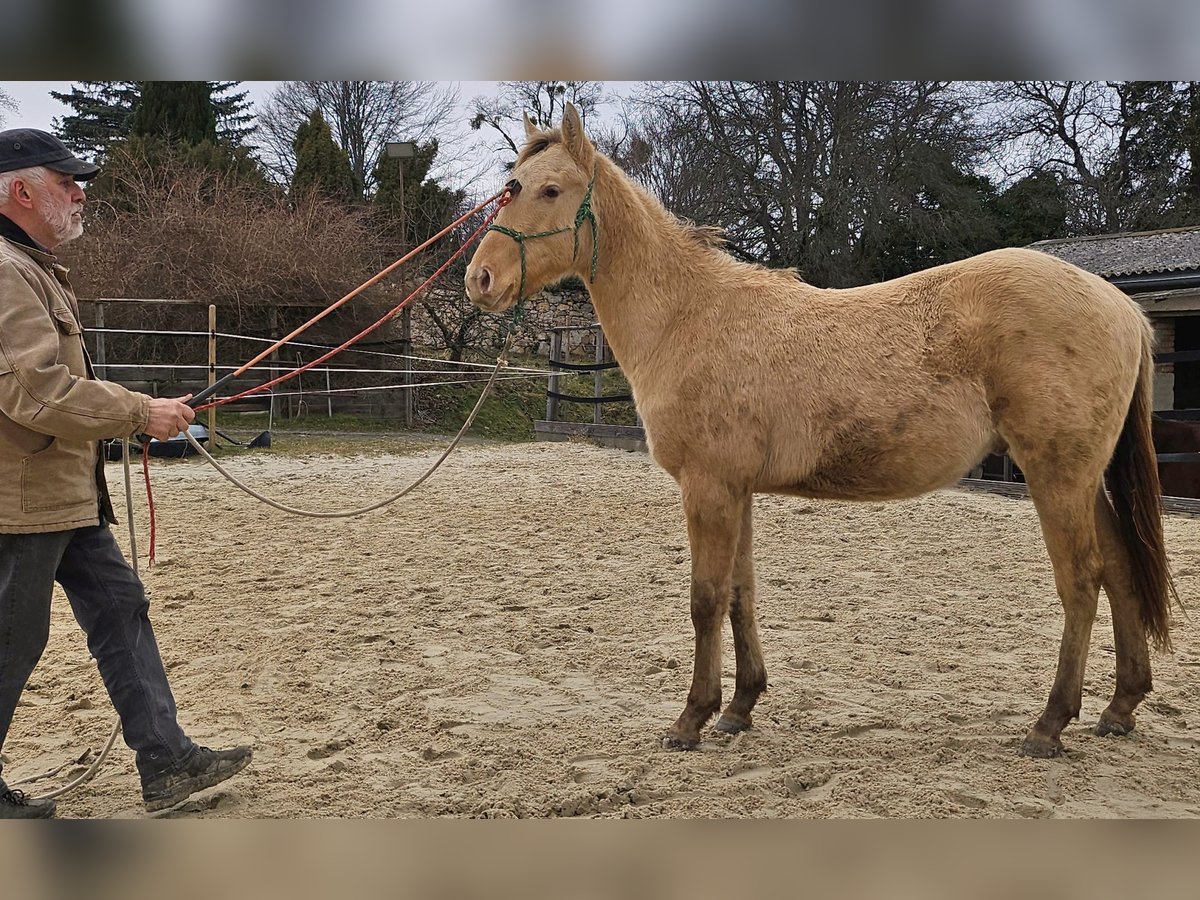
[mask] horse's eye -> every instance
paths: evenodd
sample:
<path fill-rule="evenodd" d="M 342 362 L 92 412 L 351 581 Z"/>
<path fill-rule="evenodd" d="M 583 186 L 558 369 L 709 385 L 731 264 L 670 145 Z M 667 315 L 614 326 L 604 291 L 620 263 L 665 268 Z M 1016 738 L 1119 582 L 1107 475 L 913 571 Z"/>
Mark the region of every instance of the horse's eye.
<path fill-rule="evenodd" d="M 556 186 L 550 185 L 542 189 L 542 196 L 549 199 L 553 199 L 558 197 L 560 193 L 560 189 Z"/>

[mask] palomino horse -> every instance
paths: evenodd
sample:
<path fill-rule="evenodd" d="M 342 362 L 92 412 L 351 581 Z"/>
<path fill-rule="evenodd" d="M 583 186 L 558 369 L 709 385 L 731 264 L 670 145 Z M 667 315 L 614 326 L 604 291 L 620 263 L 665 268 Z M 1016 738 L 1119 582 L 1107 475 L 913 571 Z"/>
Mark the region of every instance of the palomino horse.
<path fill-rule="evenodd" d="M 1056 675 L 1045 711 L 1026 735 L 1022 753 L 1048 757 L 1061 752 L 1060 731 L 1080 710 L 1084 668 L 1101 585 L 1112 607 L 1116 654 L 1116 692 L 1095 732 L 1125 734 L 1134 727 L 1134 709 L 1152 687 L 1147 637 L 1168 648 L 1171 584 L 1164 551 L 1155 459 L 1150 437 L 1151 330 L 1134 302 L 1097 277 L 1047 255 L 1020 249 L 999 250 L 873 286 L 828 291 L 804 284 L 795 274 L 739 262 L 715 246 L 711 231 L 680 222 L 593 147 L 574 107 L 567 106 L 560 130 L 538 131 L 530 125 L 510 183 L 511 198 L 474 254 L 465 279 L 470 300 L 488 312 L 504 310 L 546 284 L 573 274 L 585 280 L 599 321 L 632 388 L 654 459 L 680 484 L 691 549 L 691 615 L 695 632 L 695 669 L 685 708 L 665 737 L 665 745 L 692 749 L 721 702 L 721 624 L 729 613 L 736 659 L 735 693 L 715 726 L 730 734 L 751 727 L 751 709 L 768 684 L 756 625 L 751 523 L 754 492 L 852 500 L 905 499 L 952 484 L 986 455 L 1006 447 L 1027 476 L 1066 617 Z M 1107 468 L 1113 504 L 1102 488 Z"/>

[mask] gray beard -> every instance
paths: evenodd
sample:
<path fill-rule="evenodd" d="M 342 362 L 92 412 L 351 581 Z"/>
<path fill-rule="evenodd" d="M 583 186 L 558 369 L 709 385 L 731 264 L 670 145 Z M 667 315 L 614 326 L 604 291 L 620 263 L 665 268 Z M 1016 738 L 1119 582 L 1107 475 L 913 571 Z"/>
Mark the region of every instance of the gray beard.
<path fill-rule="evenodd" d="M 76 206 L 70 206 L 60 209 L 47 209 L 39 206 L 39 211 L 45 219 L 48 227 L 56 240 L 56 246 L 66 243 L 81 236 L 83 232 L 83 225 L 82 220 L 76 220 L 71 216 L 76 210 Z"/>

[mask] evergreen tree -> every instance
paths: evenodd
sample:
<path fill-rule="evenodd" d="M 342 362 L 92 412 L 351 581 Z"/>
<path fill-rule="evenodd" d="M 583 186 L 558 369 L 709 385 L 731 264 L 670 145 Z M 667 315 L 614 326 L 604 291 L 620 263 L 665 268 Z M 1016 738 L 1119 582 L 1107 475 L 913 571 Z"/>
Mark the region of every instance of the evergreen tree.
<path fill-rule="evenodd" d="M 999 222 L 1000 241 L 1003 246 L 1026 246 L 1037 241 L 1068 236 L 1069 198 L 1063 186 L 1053 173 L 1044 171 L 1035 173 L 1019 180 L 996 198 L 995 209 Z"/>
<path fill-rule="evenodd" d="M 130 136 L 134 112 L 142 97 L 142 81 L 86 81 L 75 83 L 69 93 L 50 91 L 51 96 L 75 110 L 74 114 L 54 119 L 53 129 L 70 149 L 89 158 L 105 158 L 112 143 Z M 255 118 L 245 91 L 236 91 L 239 82 L 208 82 L 211 101 L 217 120 L 217 139 L 232 146 L 244 146 L 251 135 L 256 131 Z"/>
<path fill-rule="evenodd" d="M 249 140 L 258 130 L 248 97 L 248 92 L 244 90 L 237 90 L 241 83 L 236 81 L 216 81 L 210 83 L 212 101 L 217 120 L 217 135 L 220 140 L 234 146 L 246 146 Z"/>
<path fill-rule="evenodd" d="M 1200 219 L 1200 84 L 1193 82 L 1133 82 L 1128 86 L 1126 111 L 1130 124 L 1128 159 L 1130 170 L 1125 201 L 1131 210 L 1130 220 L 1134 227 L 1149 228 L 1197 223 Z"/>
<path fill-rule="evenodd" d="M 381 154 L 376 163 L 374 173 L 377 189 L 372 205 L 385 221 L 385 230 L 393 234 L 402 247 L 410 247 L 421 243 L 439 231 L 456 218 L 465 199 L 464 191 L 448 189 L 428 176 L 440 146 L 436 140 L 423 144 L 417 144 L 414 157 L 407 159 L 397 159 Z M 403 199 L 399 191 L 403 179 Z"/>
<path fill-rule="evenodd" d="M 298 127 L 293 144 L 297 162 L 291 185 L 291 196 L 297 197 L 309 191 L 316 190 L 334 199 L 347 202 L 356 196 L 356 185 L 347 153 L 334 142 L 331 130 L 320 110 L 314 109 L 307 120 Z"/>
<path fill-rule="evenodd" d="M 141 96 L 135 108 L 130 127 L 131 134 L 138 136 L 155 136 L 189 145 L 216 140 L 216 117 L 212 97 L 212 87 L 208 81 L 147 81 L 141 83 Z"/>
<path fill-rule="evenodd" d="M 105 157 L 112 143 L 128 135 L 134 108 L 140 96 L 139 82 L 127 81 L 85 81 L 75 83 L 69 93 L 50 91 L 52 97 L 75 110 L 73 114 L 54 119 L 53 124 L 54 131 L 72 151 L 88 158 Z"/>

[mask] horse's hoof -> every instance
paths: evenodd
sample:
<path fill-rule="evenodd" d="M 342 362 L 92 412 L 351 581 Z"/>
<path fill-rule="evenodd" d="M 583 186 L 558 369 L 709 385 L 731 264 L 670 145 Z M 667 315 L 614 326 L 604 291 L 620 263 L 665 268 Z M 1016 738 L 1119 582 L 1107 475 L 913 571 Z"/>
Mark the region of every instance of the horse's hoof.
<path fill-rule="evenodd" d="M 1063 751 L 1062 743 L 1057 739 L 1050 739 L 1030 736 L 1025 739 L 1018 754 L 1026 757 L 1048 759 L 1059 757 Z"/>
<path fill-rule="evenodd" d="M 699 738 L 687 738 L 672 734 L 668 734 L 662 738 L 661 744 L 663 749 L 674 750 L 694 750 L 699 744 Z"/>
<path fill-rule="evenodd" d="M 750 717 L 739 717 L 723 714 L 718 720 L 714 727 L 717 731 L 729 734 L 736 734 L 746 730 L 752 727 L 752 721 Z"/>
<path fill-rule="evenodd" d="M 1093 730 L 1096 736 L 1102 737 L 1112 735 L 1125 736 L 1134 730 L 1134 723 L 1131 716 L 1130 722 L 1125 722 L 1115 719 L 1108 719 L 1102 716 Z"/>

